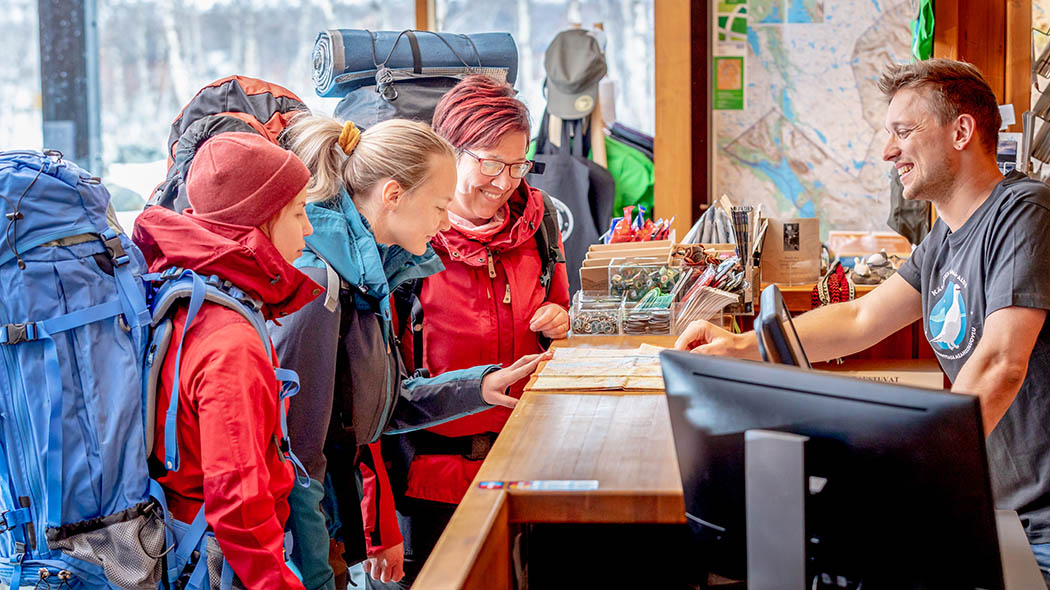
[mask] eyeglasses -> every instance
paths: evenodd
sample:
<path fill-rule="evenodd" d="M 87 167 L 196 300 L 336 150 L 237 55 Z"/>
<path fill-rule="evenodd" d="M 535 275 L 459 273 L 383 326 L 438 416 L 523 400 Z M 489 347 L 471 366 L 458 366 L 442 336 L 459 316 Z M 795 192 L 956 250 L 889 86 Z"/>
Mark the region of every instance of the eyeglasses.
<path fill-rule="evenodd" d="M 495 177 L 500 175 L 505 168 L 509 166 L 509 173 L 511 178 L 520 179 L 524 177 L 531 169 L 533 165 L 533 161 L 527 161 L 511 163 L 506 163 L 500 160 L 488 158 L 483 158 L 475 154 L 468 150 L 464 149 L 462 151 L 478 161 L 481 173 L 486 176 Z"/>

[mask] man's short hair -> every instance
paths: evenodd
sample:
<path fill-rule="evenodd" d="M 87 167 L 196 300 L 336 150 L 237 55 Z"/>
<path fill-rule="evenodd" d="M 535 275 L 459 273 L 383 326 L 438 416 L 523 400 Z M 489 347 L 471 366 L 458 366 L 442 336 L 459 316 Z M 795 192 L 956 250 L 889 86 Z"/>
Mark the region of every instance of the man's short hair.
<path fill-rule="evenodd" d="M 900 89 L 929 88 L 930 104 L 941 125 L 950 123 L 963 113 L 974 117 L 981 144 L 988 153 L 995 153 L 1001 120 L 996 97 L 986 80 L 975 66 L 965 62 L 941 58 L 937 58 L 906 64 L 890 65 L 878 81 L 879 88 L 890 101 Z"/>

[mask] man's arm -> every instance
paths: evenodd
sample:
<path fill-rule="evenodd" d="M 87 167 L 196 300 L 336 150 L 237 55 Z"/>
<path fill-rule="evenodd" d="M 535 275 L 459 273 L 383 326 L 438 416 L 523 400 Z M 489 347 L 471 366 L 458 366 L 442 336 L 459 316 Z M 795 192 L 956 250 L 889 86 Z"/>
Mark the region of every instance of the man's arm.
<path fill-rule="evenodd" d="M 1046 317 L 1047 310 L 1019 307 L 1007 307 L 994 312 L 985 319 L 984 331 L 975 349 L 958 374 L 952 388 L 953 392 L 974 394 L 979 396 L 985 435 L 990 434 L 1012 403 L 1024 380 L 1027 370 L 1029 359 Z"/>
<path fill-rule="evenodd" d="M 810 361 L 822 361 L 840 357 L 864 350 L 911 323 L 921 318 L 921 297 L 919 292 L 898 275 L 894 275 L 866 295 L 853 301 L 830 305 L 813 310 L 792 319 Z M 760 360 L 756 338 L 753 332 L 734 335 L 707 322 L 692 322 L 678 339 L 674 347 L 699 353 Z"/>

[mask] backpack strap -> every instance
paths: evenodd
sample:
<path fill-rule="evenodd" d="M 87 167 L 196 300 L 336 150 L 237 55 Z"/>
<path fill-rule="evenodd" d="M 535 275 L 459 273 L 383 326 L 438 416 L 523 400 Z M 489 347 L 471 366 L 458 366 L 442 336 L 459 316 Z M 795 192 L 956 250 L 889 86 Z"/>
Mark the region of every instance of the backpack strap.
<path fill-rule="evenodd" d="M 204 279 L 194 271 L 171 268 L 160 274 L 159 279 L 167 281 L 155 295 L 152 324 L 170 323 L 169 315 L 175 303 L 189 297 L 189 304 L 186 319 L 176 354 L 174 383 L 165 417 L 165 448 L 164 467 L 170 471 L 178 471 L 180 467 L 177 432 L 177 418 L 179 399 L 181 356 L 186 334 L 205 301 L 221 305 L 242 315 L 255 329 L 272 364 L 275 360 L 265 323 L 261 313 L 262 305 L 228 281 L 224 281 L 215 276 Z M 291 450 L 287 427 L 285 401 L 299 392 L 299 376 L 292 370 L 274 367 L 275 377 L 281 385 L 279 396 L 281 435 L 275 440 L 281 459 L 292 461 L 298 483 L 304 487 L 309 486 L 309 478 L 303 465 Z M 171 329 L 159 330 L 159 347 L 155 350 L 151 348 L 148 359 L 151 364 L 146 392 L 148 397 L 147 408 L 154 408 L 159 372 L 170 343 Z M 147 446 L 150 451 L 153 443 L 151 415 L 147 414 Z"/>
<path fill-rule="evenodd" d="M 12 345 L 41 340 L 44 348 L 45 389 L 49 400 L 48 433 L 46 456 L 47 467 L 46 480 L 48 521 L 56 526 L 62 522 L 62 479 L 61 474 L 64 425 L 62 421 L 62 382 L 60 365 L 54 336 L 62 332 L 124 314 L 126 303 L 122 294 L 121 298 L 42 321 L 0 326 L 0 345 Z M 134 322 L 135 315 L 124 319 L 128 323 Z"/>
<path fill-rule="evenodd" d="M 559 245 L 560 232 L 556 208 L 549 194 L 540 189 L 544 205 L 544 212 L 540 227 L 535 235 L 541 262 L 541 270 L 540 283 L 546 289 L 545 300 L 549 299 L 552 282 L 557 263 L 565 263 L 565 257 Z"/>
<path fill-rule="evenodd" d="M 407 322 L 412 334 L 413 352 L 413 369 L 417 375 L 430 376 L 424 369 L 423 348 L 423 323 L 424 313 L 421 303 L 420 297 L 423 279 L 414 279 L 400 285 L 393 293 L 395 310 L 401 322 Z"/>

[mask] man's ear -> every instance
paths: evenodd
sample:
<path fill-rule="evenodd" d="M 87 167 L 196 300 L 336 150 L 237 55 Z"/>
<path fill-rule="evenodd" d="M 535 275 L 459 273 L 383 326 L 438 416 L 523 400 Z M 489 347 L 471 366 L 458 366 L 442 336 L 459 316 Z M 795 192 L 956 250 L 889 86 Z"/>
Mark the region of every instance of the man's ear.
<path fill-rule="evenodd" d="M 954 124 L 953 143 L 953 147 L 960 152 L 973 142 L 977 141 L 976 120 L 972 115 L 964 113 L 958 116 Z"/>
<path fill-rule="evenodd" d="M 382 184 L 381 193 L 381 197 L 384 208 L 391 210 L 395 208 L 404 194 L 404 191 L 400 184 L 395 179 L 389 179 Z"/>

